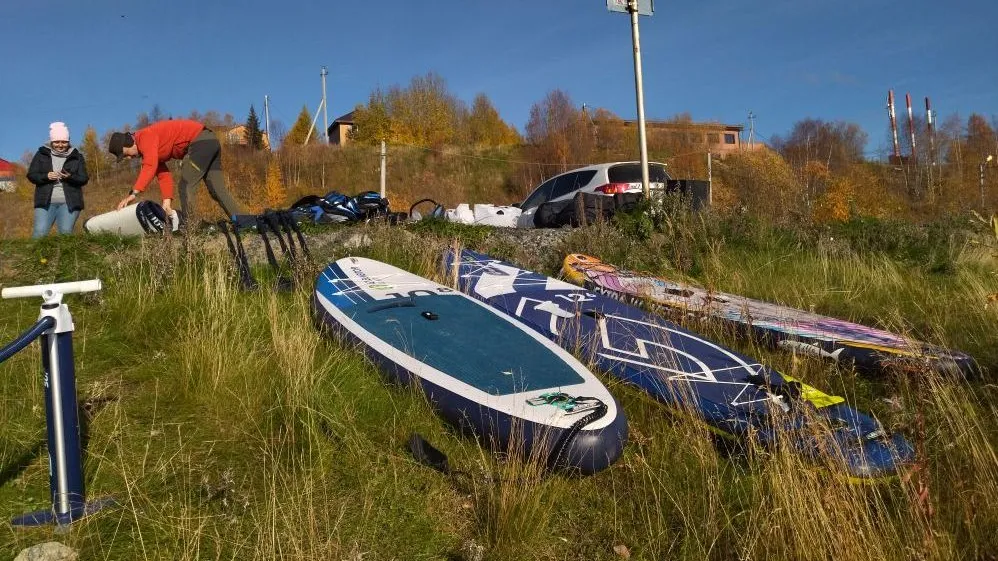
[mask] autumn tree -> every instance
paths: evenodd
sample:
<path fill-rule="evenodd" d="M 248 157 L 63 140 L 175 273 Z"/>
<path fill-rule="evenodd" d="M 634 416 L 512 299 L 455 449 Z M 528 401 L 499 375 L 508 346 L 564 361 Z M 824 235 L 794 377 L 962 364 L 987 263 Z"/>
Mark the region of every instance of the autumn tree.
<path fill-rule="evenodd" d="M 978 163 L 983 161 L 989 155 L 995 155 L 996 137 L 995 131 L 984 117 L 975 113 L 968 118 L 966 129 L 965 146 L 965 152 L 973 161 Z"/>
<path fill-rule="evenodd" d="M 372 144 L 384 140 L 393 143 L 423 146 L 439 146 L 454 142 L 459 133 L 458 127 L 464 116 L 465 106 L 447 90 L 445 81 L 436 73 L 429 73 L 424 76 L 414 77 L 405 89 L 394 85 L 386 91 L 378 90 L 373 92 L 367 106 L 360 106 L 354 110 L 355 129 L 352 136 L 355 140 Z"/>
<path fill-rule="evenodd" d="M 806 164 L 811 161 L 822 162 L 832 173 L 841 170 L 852 164 L 863 161 L 865 147 L 869 136 L 858 125 L 842 121 L 828 122 L 818 119 L 809 119 L 797 121 L 786 138 L 774 137 L 775 147 L 796 170 L 803 170 Z"/>
<path fill-rule="evenodd" d="M 809 213 L 805 192 L 797 174 L 780 155 L 770 149 L 762 149 L 743 153 L 733 154 L 716 162 L 714 171 L 715 179 L 729 191 L 717 194 L 735 209 L 743 210 L 752 214 L 778 221 L 799 220 Z"/>
<path fill-rule="evenodd" d="M 88 125 L 84 133 L 81 149 L 85 160 L 88 174 L 95 182 L 100 182 L 102 175 L 107 168 L 107 159 L 105 154 L 102 149 L 97 137 L 97 133 L 93 126 Z"/>
<path fill-rule="evenodd" d="M 981 204 L 980 170 L 988 155 L 996 155 L 996 132 L 984 117 L 975 113 L 968 117 L 965 128 L 958 116 L 951 116 L 945 120 L 940 130 L 944 138 L 942 151 L 945 165 L 942 176 L 944 195 L 958 208 L 979 208 Z M 998 173 L 993 167 L 990 172 L 985 168 L 984 181 L 984 193 L 986 201 L 992 199 L 998 185 Z"/>
<path fill-rule="evenodd" d="M 442 77 L 433 72 L 426 75 L 414 77 L 407 89 L 398 91 L 389 97 L 392 120 L 396 127 L 396 134 L 418 146 L 439 146 L 448 143 L 454 138 L 458 113 L 462 108 L 460 102 L 447 91 L 446 84 Z"/>
<path fill-rule="evenodd" d="M 284 185 L 281 171 L 279 161 L 277 157 L 271 157 L 268 164 L 265 182 L 265 201 L 268 208 L 275 209 L 281 208 L 285 205 L 287 197 L 287 192 Z"/>
<path fill-rule="evenodd" d="M 313 144 L 316 140 L 317 134 L 308 135 L 312 128 L 312 117 L 307 107 L 303 105 L 302 109 L 291 129 L 285 136 L 282 146 L 299 146 L 304 145 L 307 139 Z"/>
<path fill-rule="evenodd" d="M 501 146 L 519 143 L 519 136 L 515 130 L 502 119 L 489 98 L 483 93 L 479 93 L 474 100 L 467 120 L 468 138 L 470 142 L 478 146 Z"/>
<path fill-rule="evenodd" d="M 625 127 L 623 119 L 605 108 L 598 108 L 590 114 L 593 122 L 593 132 L 596 148 L 600 155 L 599 159 L 605 161 L 625 160 L 631 158 L 635 148 L 638 144 L 638 137 L 636 127 Z"/>
<path fill-rule="evenodd" d="M 215 128 L 223 126 L 223 118 L 217 111 L 213 110 L 209 110 L 202 115 L 201 122 L 209 128 Z"/>
<path fill-rule="evenodd" d="M 251 104 L 245 126 L 245 139 L 248 147 L 257 150 L 263 148 L 263 134 L 260 125 L 259 119 L 255 111 L 255 107 Z"/>
<path fill-rule="evenodd" d="M 384 140 L 389 140 L 390 129 L 391 130 L 387 95 L 378 87 L 371 93 L 367 106 L 361 105 L 356 106 L 353 112 L 354 118 L 354 126 L 350 133 L 350 137 L 356 141 L 372 144 Z"/>
<path fill-rule="evenodd" d="M 591 160 L 595 145 L 592 123 L 573 103 L 569 95 L 559 89 L 548 93 L 544 99 L 531 107 L 529 120 L 526 126 L 526 139 L 529 144 L 531 156 L 541 162 L 554 165 L 558 171 L 566 171 L 569 167 Z"/>

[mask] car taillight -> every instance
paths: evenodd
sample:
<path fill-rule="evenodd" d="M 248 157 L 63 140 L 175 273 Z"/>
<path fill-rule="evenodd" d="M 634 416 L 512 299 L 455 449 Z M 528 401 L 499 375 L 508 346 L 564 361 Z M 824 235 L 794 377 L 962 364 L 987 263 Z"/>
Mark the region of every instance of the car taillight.
<path fill-rule="evenodd" d="M 609 195 L 622 193 L 626 193 L 630 186 L 630 183 L 610 183 L 597 187 L 596 190 Z"/>

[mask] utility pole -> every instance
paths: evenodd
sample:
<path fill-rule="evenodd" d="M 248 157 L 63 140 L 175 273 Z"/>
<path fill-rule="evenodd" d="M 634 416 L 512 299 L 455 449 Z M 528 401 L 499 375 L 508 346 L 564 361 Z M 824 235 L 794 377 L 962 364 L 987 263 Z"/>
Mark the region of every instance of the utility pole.
<path fill-rule="evenodd" d="M 893 163 L 900 165 L 901 161 L 901 155 L 896 118 L 894 93 L 891 88 L 888 93 L 887 109 L 891 128 L 893 144 Z"/>
<path fill-rule="evenodd" d="M 322 97 L 323 119 L 324 126 L 323 129 L 323 137 L 325 140 L 326 144 L 329 144 L 328 129 L 327 103 L 326 86 L 326 77 L 328 74 L 327 67 L 323 64 L 320 74 L 322 81 Z"/>
<path fill-rule="evenodd" d="M 642 72 L 638 23 L 639 15 L 651 16 L 653 12 L 653 0 L 607 0 L 608 11 L 629 14 L 631 22 L 632 40 L 635 81 L 638 127 L 641 162 L 643 194 L 647 199 L 650 193 L 648 160 L 642 77 Z"/>
<path fill-rule="evenodd" d="M 749 142 L 750 149 L 754 149 L 754 123 L 756 115 L 750 110 L 748 114 L 748 118 L 750 123 L 750 127 Z"/>
<path fill-rule="evenodd" d="M 708 187 L 708 205 L 712 207 L 712 153 L 708 151 L 707 156 Z"/>
<path fill-rule="evenodd" d="M 637 112 L 639 131 L 640 154 L 643 192 L 646 199 L 650 199 L 649 171 L 647 147 L 646 126 L 644 106 L 642 70 L 638 21 L 638 0 L 627 0 L 627 10 L 631 18 L 632 38 L 634 57 L 634 64 Z"/>
<path fill-rule="evenodd" d="M 985 192 L 984 188 L 985 174 L 985 167 L 994 159 L 994 155 L 988 155 L 979 165 L 979 180 L 981 201 L 981 205 L 982 213 L 985 209 Z"/>
<path fill-rule="evenodd" d="M 265 118 L 265 126 L 267 138 L 268 148 L 271 151 L 273 151 L 273 141 L 271 135 L 270 125 L 269 108 L 269 96 L 265 94 L 264 98 Z"/>
<path fill-rule="evenodd" d="M 318 118 L 320 109 L 324 109 L 325 104 L 324 101 L 326 100 L 321 100 L 316 112 L 305 140 L 304 139 L 303 145 L 307 145 L 313 132 L 316 127 L 316 122 Z"/>
<path fill-rule="evenodd" d="M 386 147 L 386 143 L 383 139 L 380 144 L 380 196 L 385 199 L 386 193 L 386 160 L 387 156 Z"/>

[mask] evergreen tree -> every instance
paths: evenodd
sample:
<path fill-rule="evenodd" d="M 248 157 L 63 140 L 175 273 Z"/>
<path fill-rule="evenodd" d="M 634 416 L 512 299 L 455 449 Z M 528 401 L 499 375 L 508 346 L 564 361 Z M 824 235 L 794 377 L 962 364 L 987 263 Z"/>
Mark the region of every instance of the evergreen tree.
<path fill-rule="evenodd" d="M 312 118 L 306 105 L 303 107 L 291 129 L 285 137 L 283 145 L 290 146 L 300 146 L 304 144 L 307 137 L 309 137 L 309 132 L 312 126 Z M 309 141 L 310 143 L 315 142 L 317 135 L 313 132 Z"/>
<path fill-rule="evenodd" d="M 260 126 L 260 122 L 255 111 L 255 107 L 251 105 L 245 126 L 246 130 L 245 133 L 247 145 L 253 149 L 257 150 L 263 148 L 263 135 Z"/>

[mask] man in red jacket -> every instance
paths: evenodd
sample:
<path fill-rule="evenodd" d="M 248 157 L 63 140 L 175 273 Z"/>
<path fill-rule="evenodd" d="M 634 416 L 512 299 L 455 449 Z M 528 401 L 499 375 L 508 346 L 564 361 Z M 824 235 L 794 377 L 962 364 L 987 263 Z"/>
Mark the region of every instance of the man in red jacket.
<path fill-rule="evenodd" d="M 155 177 L 158 181 L 164 209 L 168 214 L 172 214 L 173 180 L 166 163 L 174 159 L 182 159 L 179 189 L 180 207 L 186 215 L 186 221 L 191 224 L 194 217 L 193 189 L 203 180 L 211 196 L 222 208 L 230 219 L 235 215 L 243 213 L 241 205 L 235 201 L 226 188 L 221 165 L 221 147 L 216 135 L 199 122 L 182 119 L 160 121 L 133 133 L 114 132 L 109 139 L 108 150 L 119 159 L 139 157 L 143 160 L 139 175 L 130 194 L 119 202 L 116 208 L 120 209 L 133 202 Z"/>

